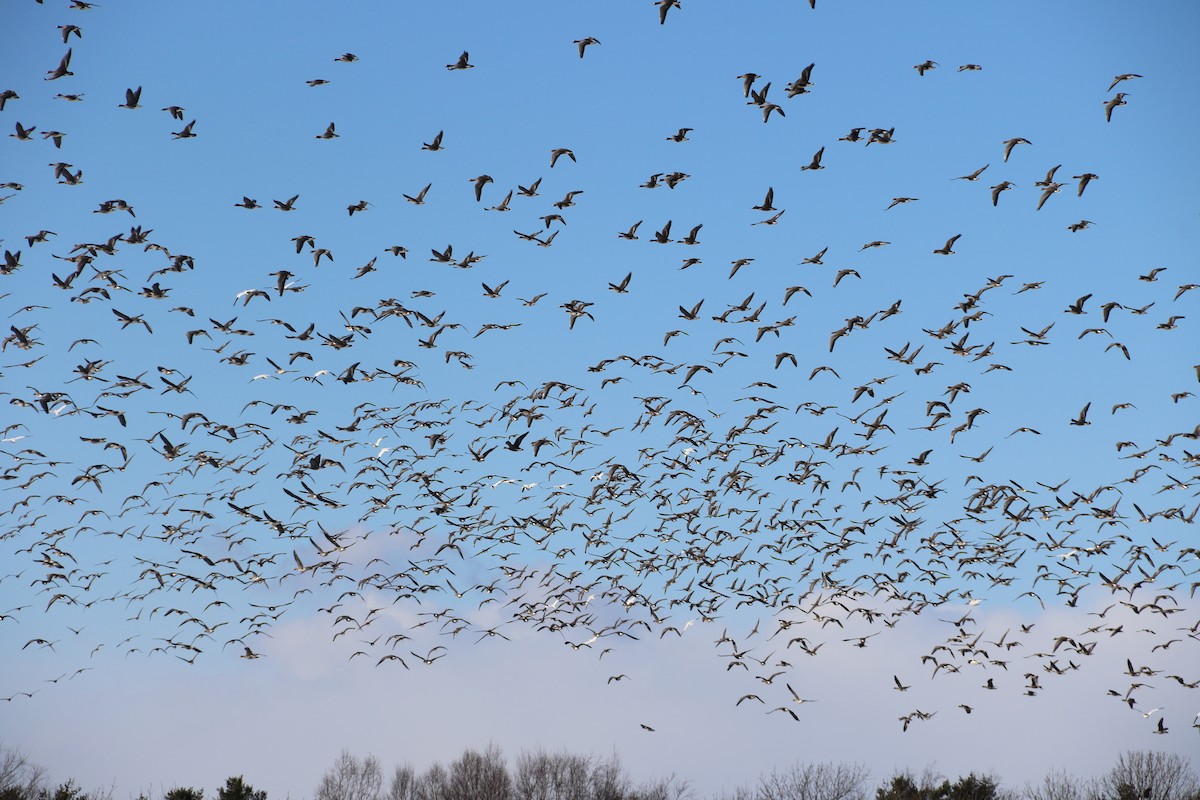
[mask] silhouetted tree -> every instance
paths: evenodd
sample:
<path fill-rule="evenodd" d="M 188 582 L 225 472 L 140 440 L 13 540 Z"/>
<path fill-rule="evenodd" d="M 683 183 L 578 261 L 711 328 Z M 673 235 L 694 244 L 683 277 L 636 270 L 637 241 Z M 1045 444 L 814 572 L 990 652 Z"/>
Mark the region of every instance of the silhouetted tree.
<path fill-rule="evenodd" d="M 991 776 L 976 776 L 973 772 L 964 777 L 960 777 L 955 783 L 950 785 L 950 800 L 996 800 L 1000 792 L 999 782 Z"/>
<path fill-rule="evenodd" d="M 991 776 L 976 776 L 973 772 L 951 783 L 948 779 L 943 779 L 939 782 L 928 770 L 919 781 L 907 772 L 894 775 L 887 786 L 877 789 L 876 800 L 1000 800 L 1003 796 L 998 781 Z"/>
<path fill-rule="evenodd" d="M 1023 793 L 1025 800 L 1084 800 L 1088 790 L 1085 782 L 1062 770 L 1057 770 L 1046 774 L 1041 783 L 1026 786 Z"/>
<path fill-rule="evenodd" d="M 380 800 L 383 780 L 382 769 L 378 760 L 372 754 L 360 760 L 347 750 L 342 750 L 331 769 L 324 775 L 316 791 L 316 800 Z"/>
<path fill-rule="evenodd" d="M 567 753 L 523 752 L 509 770 L 499 747 L 491 743 L 482 751 L 467 749 L 447 767 L 436 761 L 420 774 L 410 765 L 396 766 L 386 793 L 382 768 L 374 756 L 359 758 L 344 749 L 315 790 L 313 800 L 691 800 L 693 794 L 688 781 L 676 777 L 654 778 L 635 785 L 626 774 L 616 753 L 606 759 Z M 1200 800 L 1200 778 L 1182 755 L 1149 751 L 1131 751 L 1121 754 L 1107 773 L 1085 781 L 1060 770 L 1048 773 L 1039 784 L 1027 784 L 1021 792 L 1004 791 L 996 777 L 971 773 L 951 781 L 927 768 L 918 778 L 908 771 L 895 773 L 869 797 L 867 768 L 859 764 L 832 763 L 798 764 L 762 775 L 756 783 L 714 796 L 711 800 Z M 0 742 L 0 800 L 112 800 L 112 790 L 84 791 L 71 779 L 54 787 L 46 783 L 44 769 L 31 763 L 24 755 Z M 267 800 L 267 792 L 255 789 L 241 775 L 228 777 L 214 800 Z M 204 800 L 204 790 L 177 786 L 164 792 L 160 800 Z M 150 800 L 150 793 L 142 793 L 136 800 Z"/>
<path fill-rule="evenodd" d="M 163 796 L 163 800 L 203 800 L 204 790 L 190 787 L 176 787 L 165 792 Z"/>
<path fill-rule="evenodd" d="M 650 779 L 627 793 L 628 800 L 684 800 L 692 795 L 691 789 L 687 780 L 671 775 L 671 777 Z"/>
<path fill-rule="evenodd" d="M 449 772 L 442 764 L 436 762 L 425 770 L 417 781 L 414 794 L 416 800 L 448 800 L 450 791 L 449 786 L 450 779 Z"/>
<path fill-rule="evenodd" d="M 249 784 L 245 782 L 242 775 L 228 777 L 223 787 L 218 790 L 218 800 L 266 800 L 268 793 L 264 790 L 256 790 Z"/>
<path fill-rule="evenodd" d="M 1090 793 L 1093 800 L 1200 800 L 1200 781 L 1181 755 L 1152 751 L 1129 751 L 1120 755 L 1111 770 L 1095 782 Z"/>
<path fill-rule="evenodd" d="M 909 772 L 894 774 L 888 784 L 877 789 L 876 794 L 876 800 L 948 800 L 949 781 L 943 781 L 939 786 L 929 774 L 923 776 L 919 783 Z"/>
<path fill-rule="evenodd" d="M 420 779 L 411 765 L 406 764 L 394 768 L 392 779 L 385 800 L 419 800 L 418 788 L 420 783 Z"/>
<path fill-rule="evenodd" d="M 38 795 L 42 790 L 45 778 L 45 769 L 32 763 L 24 754 L 0 744 L 0 800 L 30 800 Z"/>
<path fill-rule="evenodd" d="M 589 779 L 592 800 L 623 800 L 629 792 L 629 782 L 622 767 L 618 756 L 615 752 L 608 760 L 598 761 L 593 765 Z"/>
<path fill-rule="evenodd" d="M 513 793 L 516 800 L 591 800 L 591 758 L 565 753 L 550 754 L 544 751 L 533 753 L 523 752 L 516 760 L 513 773 Z"/>
<path fill-rule="evenodd" d="M 55 790 L 51 791 L 43 788 L 36 795 L 37 800 L 111 800 L 111 791 L 101 790 L 95 790 L 89 793 L 84 791 L 76 785 L 73 779 L 69 779 L 64 783 L 60 784 Z"/>
<path fill-rule="evenodd" d="M 828 763 L 797 765 L 781 770 L 776 770 L 760 778 L 757 797 L 761 800 L 864 800 L 867 796 L 867 784 L 869 773 L 866 767 L 860 764 Z M 976 800 L 973 798 L 963 798 L 963 800 Z"/>
<path fill-rule="evenodd" d="M 512 789 L 511 779 L 499 748 L 493 744 L 489 744 L 485 751 L 481 752 L 468 748 L 459 758 L 452 762 L 449 769 L 448 800 L 510 800 Z"/>

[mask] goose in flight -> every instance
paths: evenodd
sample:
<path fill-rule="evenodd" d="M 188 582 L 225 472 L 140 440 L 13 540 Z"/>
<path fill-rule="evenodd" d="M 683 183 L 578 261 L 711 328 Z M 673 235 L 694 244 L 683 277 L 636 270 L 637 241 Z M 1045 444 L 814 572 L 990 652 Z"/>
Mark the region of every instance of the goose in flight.
<path fill-rule="evenodd" d="M 1119 106 L 1127 105 L 1127 101 L 1123 98 L 1129 96 L 1125 93 L 1119 92 L 1112 98 L 1104 102 L 1105 113 L 1107 122 L 1111 122 L 1113 110 Z"/>
<path fill-rule="evenodd" d="M 439 131 L 433 138 L 431 142 L 422 144 L 422 150 L 427 150 L 433 152 L 439 151 L 443 149 L 442 142 L 444 134 L 444 131 Z"/>
<path fill-rule="evenodd" d="M 48 77 L 44 80 L 55 80 L 67 76 L 74 76 L 73 72 L 69 71 L 69 67 L 72 56 L 72 49 L 69 47 L 56 68 L 47 72 Z"/>
<path fill-rule="evenodd" d="M 1043 188 L 1037 207 L 1037 211 L 1041 209 L 1049 198 L 1049 197 L 1058 192 L 1062 189 L 1063 184 L 1051 182 Z"/>
<path fill-rule="evenodd" d="M 752 226 L 757 225 L 773 225 L 777 224 L 779 220 L 786 210 L 781 210 L 769 218 L 752 223 Z"/>
<path fill-rule="evenodd" d="M 785 683 L 785 685 L 792 697 L 792 702 L 796 704 L 802 704 L 811 702 L 815 702 L 817 700 L 801 698 L 795 690 L 790 685 Z"/>
<path fill-rule="evenodd" d="M 952 247 L 962 234 L 956 234 L 948 239 L 942 247 L 931 251 L 935 254 L 948 255 L 954 254 Z"/>
<path fill-rule="evenodd" d="M 1107 91 L 1111 91 L 1120 83 L 1128 80 L 1142 78 L 1142 75 L 1133 73 L 1126 73 L 1115 76 Z"/>
<path fill-rule="evenodd" d="M 1069 305 L 1063 312 L 1077 315 L 1081 315 L 1085 313 L 1084 308 L 1084 303 L 1094 295 L 1090 293 L 1080 297 L 1073 303 Z"/>
<path fill-rule="evenodd" d="M 576 161 L 575 155 L 571 149 L 567 148 L 556 148 L 551 150 L 550 157 L 550 167 L 553 168 L 561 156 L 568 156 L 572 162 Z"/>
<path fill-rule="evenodd" d="M 695 225 L 684 238 L 677 240 L 678 243 L 688 245 L 694 245 L 699 244 L 698 237 L 699 230 L 703 227 L 703 223 Z"/>
<path fill-rule="evenodd" d="M 1015 184 L 1007 180 L 991 187 L 991 195 L 994 208 L 998 206 L 998 199 L 1003 192 L 1015 187 Z"/>
<path fill-rule="evenodd" d="M 629 292 L 627 288 L 632 278 L 632 272 L 629 272 L 620 282 L 615 284 L 610 282 L 608 286 L 609 289 L 619 294 L 625 294 Z"/>
<path fill-rule="evenodd" d="M 811 63 L 803 69 L 800 76 L 794 81 L 785 87 L 788 97 L 790 98 L 810 92 L 810 87 L 814 85 L 811 81 L 811 74 L 816 63 Z"/>
<path fill-rule="evenodd" d="M 127 88 L 125 91 L 125 102 L 119 105 L 120 108 L 133 109 L 140 108 L 140 98 L 142 91 L 142 87 L 140 86 L 136 89 L 131 89 Z"/>
<path fill-rule="evenodd" d="M 468 51 L 464 50 L 455 63 L 446 65 L 446 69 L 451 70 L 462 70 L 474 68 L 475 65 L 469 64 L 469 55 Z"/>
<path fill-rule="evenodd" d="M 802 171 L 811 170 L 819 170 L 824 169 L 821 163 L 825 147 L 821 147 L 814 155 L 810 163 L 800 168 Z"/>
<path fill-rule="evenodd" d="M 657 0 L 654 4 L 658 9 L 660 25 L 665 24 L 668 12 L 672 8 L 681 8 L 680 0 Z"/>
<path fill-rule="evenodd" d="M 983 172 L 989 168 L 990 164 L 985 164 L 984 166 L 967 175 L 957 177 L 955 180 L 966 180 L 972 182 L 978 180 Z"/>
<path fill-rule="evenodd" d="M 618 237 L 628 240 L 635 240 L 638 238 L 636 234 L 638 227 L 642 224 L 643 220 L 640 220 L 635 223 L 626 231 L 617 233 Z"/>
<path fill-rule="evenodd" d="M 483 188 L 487 184 L 493 182 L 493 179 L 490 175 L 484 174 L 470 180 L 473 181 L 475 198 L 477 202 L 481 202 Z"/>
<path fill-rule="evenodd" d="M 416 205 L 423 205 L 425 202 L 425 196 L 433 184 L 428 183 L 414 196 L 406 194 L 402 194 L 406 201 Z"/>
<path fill-rule="evenodd" d="M 802 264 L 824 265 L 822 259 L 830 247 L 827 246 L 813 256 L 804 258 L 801 263 Z"/>
<path fill-rule="evenodd" d="M 1011 139 L 1004 141 L 1003 162 L 1007 162 L 1014 148 L 1019 144 L 1024 144 L 1028 145 L 1032 144 L 1030 141 L 1022 137 L 1016 137 Z"/>
<path fill-rule="evenodd" d="M 32 135 L 36 130 L 36 126 L 24 127 L 18 120 L 15 124 L 15 133 L 9 135 L 11 138 L 15 138 L 19 141 L 33 141 Z"/>
<path fill-rule="evenodd" d="M 586 48 L 592 45 L 598 45 L 602 43 L 599 40 L 593 37 L 589 36 L 579 40 L 574 40 L 573 43 L 577 45 L 579 58 L 583 59 Z"/>
<path fill-rule="evenodd" d="M 1072 178 L 1078 180 L 1079 182 L 1077 189 L 1077 197 L 1081 197 L 1084 191 L 1091 181 L 1100 178 L 1096 173 L 1086 172 L 1080 175 L 1072 176 Z"/>

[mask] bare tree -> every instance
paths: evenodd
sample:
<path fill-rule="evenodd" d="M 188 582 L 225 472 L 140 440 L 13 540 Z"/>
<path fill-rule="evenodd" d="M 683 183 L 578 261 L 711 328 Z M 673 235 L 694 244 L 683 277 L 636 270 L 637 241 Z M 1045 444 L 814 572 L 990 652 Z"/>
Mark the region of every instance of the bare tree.
<path fill-rule="evenodd" d="M 32 800 L 44 787 L 46 773 L 45 768 L 34 764 L 21 752 L 7 747 L 0 743 L 0 798 L 7 800 Z"/>
<path fill-rule="evenodd" d="M 1085 782 L 1063 770 L 1056 770 L 1046 774 L 1040 784 L 1027 784 L 1022 794 L 1025 800 L 1084 800 L 1088 795 L 1088 786 Z"/>
<path fill-rule="evenodd" d="M 414 787 L 413 793 L 416 800 L 447 800 L 450 796 L 450 775 L 446 768 L 439 762 L 435 762 L 418 778 Z"/>
<path fill-rule="evenodd" d="M 500 750 L 496 745 L 490 743 L 483 753 L 469 748 L 450 765 L 448 800 L 510 800 L 512 792 L 512 782 Z"/>
<path fill-rule="evenodd" d="M 782 770 L 776 770 L 760 778 L 758 800 L 864 800 L 867 796 L 867 783 L 870 773 L 864 765 L 827 762 L 815 764 L 795 765 Z"/>
<path fill-rule="evenodd" d="M 1184 758 L 1177 754 L 1152 751 L 1127 751 L 1119 756 L 1111 770 L 1095 781 L 1089 794 L 1093 800 L 1194 800 L 1200 796 L 1200 782 Z"/>
<path fill-rule="evenodd" d="M 383 774 L 379 761 L 372 754 L 360 759 L 346 750 L 342 750 L 335 761 L 334 765 L 322 778 L 316 790 L 316 800 L 380 800 L 382 792 Z"/>
<path fill-rule="evenodd" d="M 420 780 L 411 764 L 404 765 L 395 767 L 388 792 L 385 796 L 386 800 L 420 800 L 419 789 Z"/>
<path fill-rule="evenodd" d="M 550 754 L 544 751 L 533 753 L 523 752 L 516 760 L 513 777 L 513 789 L 515 800 L 591 800 L 592 787 L 591 782 L 592 758 L 565 753 Z"/>
<path fill-rule="evenodd" d="M 686 800 L 692 796 L 692 792 L 689 782 L 685 779 L 680 779 L 673 774 L 665 778 L 657 778 L 648 780 L 627 794 L 628 800 Z"/>
<path fill-rule="evenodd" d="M 629 782 L 623 771 L 618 755 L 614 752 L 609 759 L 602 761 L 597 761 L 593 764 L 589 778 L 592 800 L 624 800 L 629 794 Z"/>

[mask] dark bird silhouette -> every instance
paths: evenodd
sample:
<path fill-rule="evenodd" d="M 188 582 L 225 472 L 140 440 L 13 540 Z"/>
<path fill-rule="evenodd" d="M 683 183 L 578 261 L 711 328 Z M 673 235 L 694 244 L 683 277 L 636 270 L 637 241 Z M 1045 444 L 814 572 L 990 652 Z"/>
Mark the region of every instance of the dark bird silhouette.
<path fill-rule="evenodd" d="M 1011 139 L 1004 141 L 1003 161 L 1007 162 L 1014 148 L 1019 144 L 1024 144 L 1028 145 L 1033 143 L 1022 137 L 1016 137 Z"/>
<path fill-rule="evenodd" d="M 72 49 L 68 48 L 67 52 L 64 55 L 56 68 L 47 72 L 48 77 L 44 80 L 55 80 L 67 76 L 74 76 L 73 72 L 69 71 L 69 67 L 72 55 Z"/>
<path fill-rule="evenodd" d="M 672 8 L 681 8 L 680 0 L 657 0 L 654 4 L 659 8 L 658 12 L 660 25 L 665 24 L 669 10 Z"/>
<path fill-rule="evenodd" d="M 446 65 L 447 70 L 462 70 L 474 68 L 475 65 L 469 64 L 469 52 L 464 50 L 455 63 Z"/>
<path fill-rule="evenodd" d="M 821 147 L 814 155 L 811 161 L 808 165 L 802 166 L 800 170 L 817 170 L 824 169 L 821 162 L 825 147 Z"/>
<path fill-rule="evenodd" d="M 1077 416 L 1069 421 L 1072 426 L 1086 426 L 1092 424 L 1087 420 L 1087 416 L 1091 403 L 1089 402 L 1083 406 L 1083 407 Z"/>
<path fill-rule="evenodd" d="M 1112 98 L 1104 102 L 1106 121 L 1111 122 L 1113 110 L 1117 107 L 1127 105 L 1125 98 L 1129 95 L 1120 91 Z"/>
<path fill-rule="evenodd" d="M 577 45 L 579 58 L 583 59 L 586 48 L 592 45 L 597 45 L 601 44 L 598 39 L 589 36 L 578 40 L 574 40 L 574 44 Z"/>
<path fill-rule="evenodd" d="M 974 181 L 978 180 L 983 172 L 987 170 L 990 164 L 985 164 L 983 167 L 979 168 L 973 172 L 966 175 L 955 178 L 955 180 L 961 180 Z"/>
<path fill-rule="evenodd" d="M 136 89 L 125 89 L 125 102 L 119 105 L 118 107 L 129 109 L 133 109 L 140 108 L 140 99 L 142 91 L 142 87 L 140 86 Z"/>
<path fill-rule="evenodd" d="M 961 234 L 956 234 L 948 239 L 942 247 L 931 251 L 935 254 L 947 255 L 954 254 L 953 246 L 961 236 Z"/>

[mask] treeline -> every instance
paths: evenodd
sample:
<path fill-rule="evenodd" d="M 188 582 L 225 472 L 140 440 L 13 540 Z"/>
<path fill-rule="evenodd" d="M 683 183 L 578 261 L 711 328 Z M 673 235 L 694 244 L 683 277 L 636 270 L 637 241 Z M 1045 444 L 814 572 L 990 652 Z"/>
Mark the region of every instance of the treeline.
<path fill-rule="evenodd" d="M 359 757 L 344 750 L 314 789 L 313 800 L 700 800 L 688 781 L 675 776 L 636 782 L 630 778 L 615 755 L 606 759 L 565 753 L 523 752 L 509 764 L 498 747 L 491 745 L 482 751 L 469 749 L 447 764 L 437 762 L 420 772 L 410 765 L 396 766 L 388 777 L 376 756 Z M 1058 770 L 1021 787 L 1005 787 L 997 776 L 970 774 L 951 780 L 927 770 L 922 775 L 900 771 L 878 785 L 865 765 L 840 763 L 798 764 L 760 776 L 756 782 L 709 798 L 713 800 L 1200 800 L 1200 779 L 1182 756 L 1154 751 L 1131 751 L 1120 755 L 1105 774 L 1083 778 Z M 0 746 L 0 800 L 112 800 L 112 790 L 83 790 L 71 780 L 53 785 L 47 779 L 47 772 L 18 751 Z M 267 791 L 254 788 L 241 775 L 229 777 L 210 800 L 267 800 Z M 205 800 L 205 789 L 180 786 L 164 791 L 159 799 L 143 793 L 135 800 Z"/>

